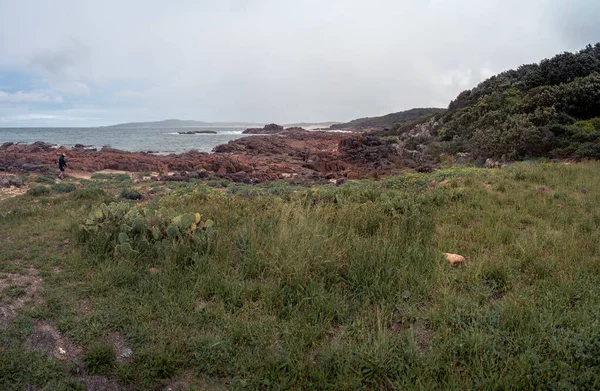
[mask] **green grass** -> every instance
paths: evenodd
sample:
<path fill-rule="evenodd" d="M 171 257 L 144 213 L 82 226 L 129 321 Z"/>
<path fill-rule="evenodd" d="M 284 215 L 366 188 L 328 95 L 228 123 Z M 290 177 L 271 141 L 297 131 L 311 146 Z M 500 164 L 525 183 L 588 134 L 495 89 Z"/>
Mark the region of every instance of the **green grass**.
<path fill-rule="evenodd" d="M 90 374 L 97 375 L 110 375 L 116 366 L 116 359 L 115 354 L 111 345 L 106 343 L 97 343 L 90 346 L 87 351 L 83 359 L 86 369 Z"/>
<path fill-rule="evenodd" d="M 37 197 L 45 195 L 49 195 L 51 191 L 49 187 L 41 185 L 40 185 L 30 188 L 26 193 L 34 197 Z"/>
<path fill-rule="evenodd" d="M 83 188 L 85 189 L 80 189 L 75 191 L 74 194 L 74 198 L 79 200 L 88 199 L 96 199 L 100 197 L 104 197 L 108 194 L 102 189 L 96 188 Z"/>
<path fill-rule="evenodd" d="M 109 180 L 114 179 L 114 175 L 102 173 L 95 173 L 91 175 L 91 179 L 100 180 Z"/>
<path fill-rule="evenodd" d="M 53 177 L 41 175 L 37 177 L 36 176 L 35 181 L 37 183 L 54 185 L 56 181 L 54 177 Z"/>
<path fill-rule="evenodd" d="M 77 188 L 75 184 L 71 183 L 58 183 L 51 186 L 51 187 L 54 192 L 61 193 L 68 193 L 73 192 L 78 189 Z"/>
<path fill-rule="evenodd" d="M 44 279 L 44 300 L 21 310 L 13 326 L 0 332 L 0 361 L 0 389 L 23 389 L 28 385 L 65 387 L 78 379 L 70 364 L 109 377 L 135 390 L 163 389 L 172 381 L 186 379 L 191 389 L 524 389 L 597 389 L 600 385 L 600 219 L 600 163 L 590 162 L 574 165 L 532 162 L 495 170 L 453 167 L 430 174 L 407 174 L 377 182 L 364 181 L 304 188 L 281 182 L 252 186 L 231 184 L 225 191 L 201 184 L 174 184 L 172 193 L 143 203 L 147 212 L 143 226 L 132 214 L 98 225 L 97 236 L 82 236 L 81 225 L 109 196 L 89 190 L 83 198 L 82 190 L 35 204 L 26 196 L 0 202 L 0 240 L 11 238 L 0 250 L 0 271 L 19 271 L 30 265 L 39 269 Z M 36 318 L 55 323 L 60 332 L 85 351 L 75 364 L 60 363 L 26 349 L 24 343 Z M 160 217 L 199 213 L 215 223 L 209 239 L 199 241 L 165 231 L 154 242 L 146 224 L 167 227 Z M 120 332 L 134 351 L 129 360 L 117 361 L 106 336 Z M 459 253 L 469 259 L 466 265 L 452 269 L 443 258 L 443 252 Z M 132 251 L 119 251 L 120 241 L 132 243 Z M 87 313 L 76 310 L 83 302 L 90 304 Z"/>
<path fill-rule="evenodd" d="M 5 288 L 0 297 L 1 298 L 4 296 L 13 299 L 18 298 L 23 296 L 27 293 L 24 287 L 16 285 L 12 285 L 6 288 Z"/>

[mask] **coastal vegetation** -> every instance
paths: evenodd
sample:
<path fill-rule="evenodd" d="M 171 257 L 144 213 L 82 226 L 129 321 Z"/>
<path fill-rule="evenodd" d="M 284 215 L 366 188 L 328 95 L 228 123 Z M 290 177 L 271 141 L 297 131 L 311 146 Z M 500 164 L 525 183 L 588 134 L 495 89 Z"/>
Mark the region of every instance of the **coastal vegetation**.
<path fill-rule="evenodd" d="M 431 118 L 420 118 L 411 123 L 399 123 L 381 135 L 405 136 L 418 125 L 426 125 L 428 137 L 424 138 L 419 135 L 415 142 L 409 138 L 409 144 L 413 147 L 419 144 L 428 149 L 447 154 L 468 153 L 476 160 L 483 161 L 487 158 L 510 160 L 520 160 L 538 157 L 563 158 L 600 158 L 600 42 L 575 53 L 566 52 L 536 64 L 523 65 L 514 70 L 503 72 L 484 81 L 474 88 L 463 92 L 449 104 L 448 110 Z"/>
<path fill-rule="evenodd" d="M 0 304 L 9 316 L 0 329 L 0 388 L 4 390 L 40 389 L 75 390 L 100 384 L 104 389 L 334 389 L 595 389 L 600 383 L 600 254 L 596 239 L 600 233 L 598 162 L 572 164 L 532 161 L 492 170 L 454 165 L 448 160 L 445 168 L 429 174 L 407 173 L 380 180 L 300 187 L 289 182 L 268 182 L 258 185 L 209 186 L 208 181 L 156 183 L 143 181 L 132 184 L 114 179 L 68 180 L 79 188 L 73 193 L 46 192 L 0 201 Z M 120 192 L 132 188 L 145 196 L 143 201 L 119 202 Z M 443 256 L 448 252 L 463 255 L 468 263 L 453 268 Z M 27 186 L 38 187 L 34 176 L 25 179 Z"/>
<path fill-rule="evenodd" d="M 329 128 L 339 130 L 352 128 L 358 130 L 362 129 L 390 127 L 395 126 L 399 126 L 410 123 L 414 121 L 425 119 L 437 114 L 441 114 L 445 112 L 445 109 L 435 108 L 417 108 L 377 117 L 371 117 L 356 119 L 346 123 L 336 124 L 333 125 Z"/>

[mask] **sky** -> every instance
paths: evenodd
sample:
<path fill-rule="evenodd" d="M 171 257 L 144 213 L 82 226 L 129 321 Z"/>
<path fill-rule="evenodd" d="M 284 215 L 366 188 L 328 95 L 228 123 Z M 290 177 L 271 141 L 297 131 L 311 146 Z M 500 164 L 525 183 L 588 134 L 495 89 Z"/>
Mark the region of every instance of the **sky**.
<path fill-rule="evenodd" d="M 173 118 L 207 121 L 292 122 L 344 121 L 360 117 L 381 115 L 417 107 L 445 107 L 458 93 L 499 72 L 550 57 L 560 52 L 581 50 L 587 44 L 600 41 L 600 3 L 596 0 L 172 0 L 167 1 L 149 0 L 0 0 L 0 127 L 95 126 L 135 121 L 149 121 Z"/>

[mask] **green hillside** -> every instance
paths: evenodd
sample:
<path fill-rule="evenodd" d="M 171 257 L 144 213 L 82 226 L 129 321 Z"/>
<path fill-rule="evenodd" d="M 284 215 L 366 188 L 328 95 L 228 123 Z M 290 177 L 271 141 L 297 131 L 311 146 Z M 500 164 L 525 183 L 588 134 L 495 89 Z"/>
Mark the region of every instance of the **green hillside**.
<path fill-rule="evenodd" d="M 510 70 L 487 79 L 471 90 L 464 91 L 450 103 L 448 112 L 441 117 L 437 135 L 448 150 L 470 152 L 476 156 L 493 157 L 505 157 L 509 159 L 521 159 L 544 156 L 553 157 L 587 157 L 600 158 L 600 120 L 595 118 L 600 117 L 600 42 L 575 53 L 566 52 L 536 64 L 523 65 L 515 70 Z"/>
<path fill-rule="evenodd" d="M 331 126 L 331 129 L 360 129 L 376 127 L 390 127 L 395 125 L 408 123 L 419 119 L 437 114 L 443 113 L 446 110 L 437 108 L 417 108 L 409 110 L 395 113 L 393 113 L 378 117 L 371 117 L 356 119 L 346 123 L 338 124 Z"/>

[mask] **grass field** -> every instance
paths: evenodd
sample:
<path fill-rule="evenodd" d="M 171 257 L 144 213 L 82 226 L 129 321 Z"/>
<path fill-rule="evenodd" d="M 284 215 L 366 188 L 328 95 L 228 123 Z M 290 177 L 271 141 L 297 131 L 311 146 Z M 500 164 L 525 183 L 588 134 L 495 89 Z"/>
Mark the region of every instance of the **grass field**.
<path fill-rule="evenodd" d="M 142 201 L 119 200 L 122 190 L 136 185 L 114 177 L 79 181 L 76 190 L 59 188 L 0 201 L 0 390 L 82 390 L 86 389 L 179 390 L 230 389 L 409 390 L 416 389 L 545 390 L 600 389 L 600 163 L 570 164 L 530 162 L 493 170 L 452 167 L 430 174 L 407 174 L 375 182 L 360 182 L 304 188 L 281 183 L 258 186 L 227 185 L 219 189 L 202 183 L 141 186 Z M 443 253 L 463 254 L 468 263 L 451 268 Z"/>

